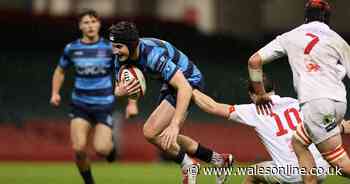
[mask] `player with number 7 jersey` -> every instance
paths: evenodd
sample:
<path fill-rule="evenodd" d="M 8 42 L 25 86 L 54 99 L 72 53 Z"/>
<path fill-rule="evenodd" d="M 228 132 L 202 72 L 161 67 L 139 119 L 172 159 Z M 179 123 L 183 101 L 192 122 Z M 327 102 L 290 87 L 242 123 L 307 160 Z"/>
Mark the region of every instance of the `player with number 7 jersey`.
<path fill-rule="evenodd" d="M 329 28 L 326 24 L 317 21 L 306 24 L 304 24 L 290 31 L 279 36 L 257 52 L 264 64 L 286 55 L 287 55 L 290 66 L 293 73 L 293 80 L 294 86 L 298 94 L 299 103 L 304 103 L 315 99 L 326 98 L 346 103 L 346 92 L 345 87 L 342 81 L 342 69 L 344 66 L 350 78 L 350 49 L 347 43 L 335 32 Z"/>

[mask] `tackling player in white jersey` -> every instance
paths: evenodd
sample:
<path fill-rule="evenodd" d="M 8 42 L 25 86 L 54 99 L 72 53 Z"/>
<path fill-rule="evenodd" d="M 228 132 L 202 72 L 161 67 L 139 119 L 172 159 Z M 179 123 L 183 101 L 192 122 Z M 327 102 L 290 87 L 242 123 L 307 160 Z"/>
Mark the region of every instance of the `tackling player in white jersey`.
<path fill-rule="evenodd" d="M 333 166 L 337 166 L 341 168 L 344 175 L 349 177 L 350 171 L 350 160 L 343 147 L 339 127 L 336 125 L 341 122 L 346 111 L 346 90 L 342 81 L 342 71 L 345 67 L 348 77 L 350 77 L 350 48 L 346 41 L 328 26 L 330 15 L 330 5 L 324 0 L 309 0 L 306 5 L 305 10 L 305 23 L 302 25 L 290 31 L 279 36 L 257 52 L 248 60 L 248 66 L 250 78 L 253 83 L 254 92 L 258 95 L 255 103 L 264 110 L 268 110 L 271 104 L 271 98 L 266 94 L 263 83 L 262 76 L 262 65 L 272 61 L 283 56 L 287 56 L 293 73 L 293 82 L 298 95 L 298 99 L 304 116 L 304 123 L 298 126 L 293 143 L 296 152 L 301 166 L 310 168 L 314 165 L 306 148 L 310 143 L 315 143 L 325 159 Z M 304 182 L 309 183 L 317 183 L 316 178 L 311 175 L 304 175 Z"/>
<path fill-rule="evenodd" d="M 274 105 L 272 108 L 272 114 L 265 114 L 258 113 L 255 103 L 231 106 L 226 104 L 218 103 L 209 97 L 199 92 L 194 92 L 194 99 L 197 105 L 206 112 L 228 118 L 230 120 L 253 127 L 261 139 L 272 159 L 273 160 L 256 164 L 256 168 L 264 168 L 264 172 L 261 174 L 247 176 L 244 181 L 245 184 L 254 183 L 271 183 L 275 184 L 280 183 L 302 183 L 301 171 L 298 166 L 298 161 L 291 144 L 293 133 L 296 128 L 302 121 L 303 117 L 300 111 L 298 100 L 288 97 L 281 97 L 275 94 L 273 84 L 264 76 L 264 83 L 267 94 L 272 100 Z M 318 180 L 321 182 L 325 177 L 326 172 L 329 170 L 329 165 L 322 157 L 314 145 L 310 145 L 309 149 L 316 161 L 317 167 L 324 172 L 319 175 Z M 254 103 L 256 99 L 256 96 L 251 85 L 249 87 L 249 95 Z"/>

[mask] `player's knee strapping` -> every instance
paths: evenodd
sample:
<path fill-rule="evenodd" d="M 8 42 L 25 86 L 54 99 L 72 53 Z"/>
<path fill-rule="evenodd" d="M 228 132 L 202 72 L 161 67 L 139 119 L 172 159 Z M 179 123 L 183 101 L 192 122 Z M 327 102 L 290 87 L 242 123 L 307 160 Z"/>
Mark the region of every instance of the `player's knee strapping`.
<path fill-rule="evenodd" d="M 305 129 L 304 124 L 299 124 L 297 127 L 296 131 L 294 132 L 294 136 L 303 144 L 306 146 L 309 146 L 312 142 L 309 135 L 308 134 Z"/>
<path fill-rule="evenodd" d="M 344 145 L 340 145 L 338 146 L 333 150 L 328 152 L 322 153 L 321 153 L 325 160 L 326 160 L 330 163 L 332 163 L 338 160 L 347 154 L 346 153 L 346 152 L 343 146 Z"/>

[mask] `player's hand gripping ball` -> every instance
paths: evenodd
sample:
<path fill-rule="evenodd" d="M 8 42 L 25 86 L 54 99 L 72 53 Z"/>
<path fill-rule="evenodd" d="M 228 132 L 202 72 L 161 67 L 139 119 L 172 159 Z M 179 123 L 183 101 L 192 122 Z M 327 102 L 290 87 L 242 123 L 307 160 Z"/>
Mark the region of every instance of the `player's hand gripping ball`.
<path fill-rule="evenodd" d="M 142 96 L 144 96 L 146 91 L 146 81 L 142 71 L 135 66 L 131 65 L 123 65 L 119 71 L 118 77 L 118 81 L 123 81 L 123 78 L 125 82 L 133 81 L 132 80 L 134 79 L 138 80 L 138 81 L 140 85 L 140 90 L 138 93 L 130 95 L 129 98 L 134 99 L 136 100 Z"/>

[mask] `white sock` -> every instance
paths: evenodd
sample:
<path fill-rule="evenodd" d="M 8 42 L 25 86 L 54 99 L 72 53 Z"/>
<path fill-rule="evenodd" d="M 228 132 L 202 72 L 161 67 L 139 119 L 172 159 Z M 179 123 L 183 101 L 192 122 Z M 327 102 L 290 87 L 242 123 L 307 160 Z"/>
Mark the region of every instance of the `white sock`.
<path fill-rule="evenodd" d="M 192 159 L 186 154 L 185 155 L 183 161 L 181 163 L 181 168 L 184 168 L 184 166 L 192 165 L 193 163 Z"/>
<path fill-rule="evenodd" d="M 212 158 L 210 163 L 211 163 L 216 166 L 221 167 L 224 163 L 224 161 L 222 157 L 219 153 L 213 152 Z"/>

